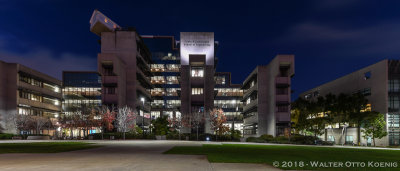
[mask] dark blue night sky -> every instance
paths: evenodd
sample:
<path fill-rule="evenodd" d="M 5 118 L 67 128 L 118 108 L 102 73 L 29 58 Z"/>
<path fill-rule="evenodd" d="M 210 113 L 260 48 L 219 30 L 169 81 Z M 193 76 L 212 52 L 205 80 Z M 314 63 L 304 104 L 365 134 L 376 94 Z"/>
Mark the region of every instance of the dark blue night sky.
<path fill-rule="evenodd" d="M 400 1 L 364 1 L 360 0 L 326 1 L 319 0 L 311 1 L 272 1 L 263 3 L 255 1 L 147 1 L 77 1 L 52 1 L 48 0 L 30 1 L 12 1 L 0 0 L 0 59 L 9 62 L 18 62 L 61 79 L 61 70 L 96 70 L 96 60 L 100 47 L 96 40 L 100 38 L 89 31 L 89 20 L 94 9 L 98 9 L 121 26 L 132 26 L 137 28 L 140 35 L 174 35 L 178 38 L 180 32 L 184 31 L 199 32 L 215 32 L 216 38 L 220 43 L 217 55 L 219 59 L 219 65 L 217 71 L 232 72 L 233 83 L 241 83 L 256 65 L 267 64 L 277 53 L 294 53 L 296 58 L 296 73 L 293 80 L 294 98 L 300 93 L 311 88 L 384 59 L 400 59 Z"/>

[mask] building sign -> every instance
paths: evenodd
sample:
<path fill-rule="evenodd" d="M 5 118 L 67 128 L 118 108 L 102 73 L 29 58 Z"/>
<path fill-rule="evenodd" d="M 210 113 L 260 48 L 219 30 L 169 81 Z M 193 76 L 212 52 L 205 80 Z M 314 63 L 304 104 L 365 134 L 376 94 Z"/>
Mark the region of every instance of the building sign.
<path fill-rule="evenodd" d="M 180 39 L 180 47 L 181 61 L 181 65 L 189 65 L 189 55 L 206 55 L 206 65 L 214 65 L 214 33 L 212 32 L 181 32 Z"/>

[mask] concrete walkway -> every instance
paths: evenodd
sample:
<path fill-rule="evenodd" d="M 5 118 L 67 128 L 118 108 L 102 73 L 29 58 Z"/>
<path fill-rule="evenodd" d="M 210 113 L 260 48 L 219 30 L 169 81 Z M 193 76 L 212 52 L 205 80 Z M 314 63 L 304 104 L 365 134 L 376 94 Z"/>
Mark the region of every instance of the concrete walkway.
<path fill-rule="evenodd" d="M 155 170 L 176 171 L 209 171 L 213 170 L 220 171 L 227 170 L 231 171 L 248 170 L 280 170 L 271 166 L 263 164 L 249 164 L 227 163 L 214 163 L 210 164 L 205 156 L 199 155 L 166 155 L 161 154 L 174 146 L 195 146 L 203 144 L 202 142 L 178 141 L 153 141 L 138 140 L 134 141 L 84 141 L 103 145 L 103 147 L 91 149 L 68 152 L 58 153 L 24 154 L 20 153 L 10 154 L 0 154 L 0 169 L 3 170 L 53 170 L 113 170 L 126 170 L 149 171 Z M 13 142 L 43 142 L 41 141 L 17 141 L 0 141 L 0 143 Z"/>

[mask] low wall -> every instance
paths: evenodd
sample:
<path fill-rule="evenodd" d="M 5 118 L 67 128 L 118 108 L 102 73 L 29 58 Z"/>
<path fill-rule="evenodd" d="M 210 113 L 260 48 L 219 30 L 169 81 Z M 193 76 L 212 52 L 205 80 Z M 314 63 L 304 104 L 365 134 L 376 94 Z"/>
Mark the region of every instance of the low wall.
<path fill-rule="evenodd" d="M 50 140 L 50 136 L 29 136 L 28 135 L 27 140 Z"/>

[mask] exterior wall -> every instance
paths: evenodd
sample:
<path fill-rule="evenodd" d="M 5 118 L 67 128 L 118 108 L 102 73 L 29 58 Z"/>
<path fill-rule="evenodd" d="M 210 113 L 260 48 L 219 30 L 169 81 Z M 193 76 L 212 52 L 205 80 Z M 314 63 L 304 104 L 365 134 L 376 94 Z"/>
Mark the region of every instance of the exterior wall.
<path fill-rule="evenodd" d="M 206 120 L 204 127 L 204 133 L 211 133 L 210 124 L 208 120 L 208 113 L 214 106 L 214 68 L 215 70 L 214 61 L 215 50 L 214 43 L 214 33 L 200 32 L 181 32 L 180 52 L 181 62 L 181 71 L 180 69 L 181 77 L 180 83 L 181 85 L 181 111 L 182 115 L 189 115 L 203 107 L 204 112 Z M 203 77 L 192 77 L 191 72 L 192 67 L 203 67 Z M 203 94 L 199 95 L 192 95 L 192 88 L 203 88 Z M 185 129 L 184 132 L 188 132 L 188 129 Z"/>
<path fill-rule="evenodd" d="M 344 144 L 344 143 L 349 145 L 356 144 L 357 144 L 357 128 L 348 128 L 345 134 L 345 135 L 342 136 L 342 133 L 343 129 L 341 128 L 335 128 L 331 129 L 326 129 L 326 133 L 320 136 L 321 139 L 325 141 L 330 141 L 328 137 L 331 136 L 335 137 L 334 138 L 334 144 L 340 145 Z M 371 138 L 369 142 L 367 139 L 363 138 L 361 138 L 360 143 L 361 146 L 373 146 L 373 141 Z M 386 139 L 375 139 L 376 146 L 386 146 L 388 142 L 387 141 Z M 352 143 L 345 142 L 346 140 L 346 136 L 352 136 L 353 138 Z"/>
<path fill-rule="evenodd" d="M 314 88 L 300 94 L 300 97 L 304 98 L 305 95 L 316 92 L 319 92 L 319 96 L 324 96 L 330 93 L 338 95 L 339 93 L 351 94 L 363 89 L 370 88 L 371 90 L 371 95 L 365 97 L 370 101 L 372 110 L 385 114 L 389 111 L 387 110 L 388 92 L 387 86 L 388 80 L 388 60 L 384 60 L 377 63 L 354 72 Z M 364 78 L 364 74 L 371 71 L 371 78 L 367 79 Z M 312 97 L 312 99 L 316 99 L 318 97 Z"/>
<path fill-rule="evenodd" d="M 9 121 L 11 117 L 11 115 L 15 115 L 17 112 L 17 64 L 13 63 L 6 63 L 2 61 L 0 61 L 0 120 L 1 120 L 0 124 L 5 128 L 4 132 L 9 133 L 15 133 L 17 132 L 14 125 L 10 122 Z"/>
<path fill-rule="evenodd" d="M 140 116 L 137 119 L 137 123 L 142 126 L 143 129 L 147 129 L 149 124 L 150 107 L 151 99 L 150 91 L 153 87 L 149 79 L 152 74 L 149 65 L 152 62 L 150 53 L 147 48 L 143 43 L 141 38 L 133 28 L 119 28 L 114 30 L 102 32 L 101 35 L 101 53 L 98 54 L 98 71 L 102 78 L 102 100 L 104 105 L 119 107 L 127 106 L 137 111 Z"/>
<path fill-rule="evenodd" d="M 136 101 L 137 97 L 136 92 L 136 57 L 137 53 L 136 36 L 136 32 L 132 31 L 118 31 L 114 32 L 105 32 L 101 34 L 101 54 L 98 55 L 99 67 L 99 72 L 102 76 L 102 80 L 105 80 L 105 75 L 102 65 L 104 61 L 112 61 L 113 71 L 118 80 L 116 90 L 116 95 L 110 95 L 104 92 L 106 90 L 103 83 L 103 90 L 104 98 L 117 99 L 116 105 L 121 107 L 126 105 L 134 109 L 136 108 Z"/>
<path fill-rule="evenodd" d="M 249 134 L 246 136 L 260 136 L 264 134 L 274 135 L 272 136 L 284 135 L 288 136 L 290 127 L 290 92 L 291 92 L 290 85 L 290 79 L 294 74 L 294 55 L 277 55 L 268 65 L 262 66 L 258 66 L 245 80 L 242 88 L 245 89 L 244 97 L 243 101 L 247 101 L 247 98 L 256 97 L 253 101 L 243 107 L 244 118 L 244 124 L 248 126 L 252 125 L 257 126 L 257 131 Z M 277 87 L 283 88 L 287 92 L 284 94 L 277 94 Z M 277 106 L 283 106 L 287 111 L 279 111 Z M 256 85 L 252 87 L 250 85 L 252 81 L 256 82 Z M 245 116 L 252 113 L 256 114 L 253 116 Z"/>
<path fill-rule="evenodd" d="M 330 93 L 337 95 L 341 93 L 350 94 L 367 89 L 370 89 L 370 95 L 367 95 L 366 97 L 371 105 L 371 110 L 379 112 L 383 114 L 387 117 L 388 109 L 388 60 L 382 60 L 382 61 L 359 70 L 317 87 L 311 89 L 307 91 L 300 94 L 300 98 L 305 98 L 306 95 L 310 95 L 310 100 L 316 100 L 320 96 L 324 96 Z M 389 145 L 389 141 L 388 136 L 376 141 L 377 145 L 383 144 L 384 145 Z M 365 77 L 365 73 L 370 72 L 371 76 L 368 80 Z M 363 134 L 361 134 L 361 141 L 366 139 L 362 138 Z M 355 134 L 355 140 L 357 137 Z"/>
<path fill-rule="evenodd" d="M 16 128 L 14 124 L 13 119 L 15 119 L 15 115 L 20 114 L 20 110 L 33 110 L 38 111 L 43 114 L 44 113 L 49 113 L 50 115 L 45 117 L 55 118 L 61 111 L 61 81 L 32 69 L 19 64 L 13 63 L 8 63 L 0 61 L 0 117 L 2 118 L 2 122 L 0 122 L 6 129 L 4 132 L 8 133 L 12 133 L 16 134 L 17 132 Z M 23 98 L 19 98 L 21 92 L 26 92 L 33 93 L 43 98 L 43 97 L 50 98 L 56 102 L 52 104 L 46 103 L 43 101 L 36 101 Z M 20 81 L 21 74 L 22 75 L 30 79 L 34 79 L 35 81 L 40 82 L 41 86 L 25 83 L 27 82 Z M 56 87 L 58 91 L 48 89 L 43 87 L 44 83 L 45 84 Z"/>
<path fill-rule="evenodd" d="M 271 81 L 270 70 L 267 66 L 260 66 L 256 69 L 258 69 L 258 73 L 257 78 L 258 76 L 258 83 L 257 81 L 258 87 L 258 105 L 257 103 L 258 109 L 258 129 L 257 136 L 264 135 L 262 134 L 267 134 L 275 136 L 276 133 L 275 128 L 275 113 L 274 109 L 275 105 L 275 95 L 275 91 L 274 82 Z"/>

